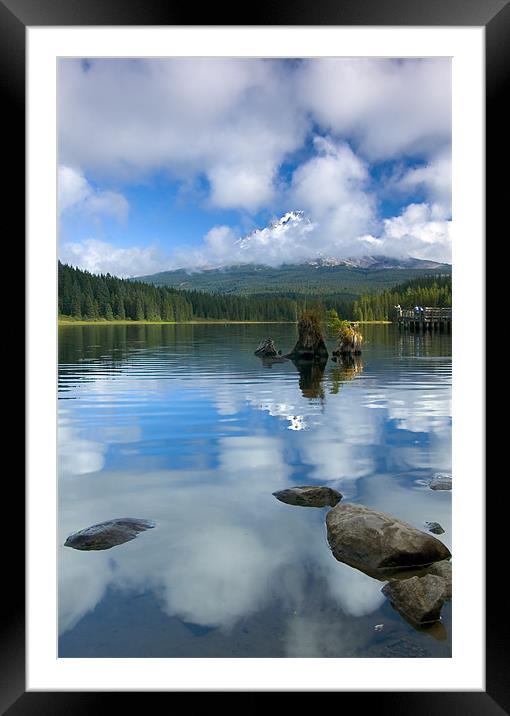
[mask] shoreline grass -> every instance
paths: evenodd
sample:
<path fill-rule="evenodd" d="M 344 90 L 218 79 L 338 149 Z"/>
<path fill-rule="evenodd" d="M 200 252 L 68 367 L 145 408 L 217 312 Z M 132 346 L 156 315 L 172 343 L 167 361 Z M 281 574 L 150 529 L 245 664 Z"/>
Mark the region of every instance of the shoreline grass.
<path fill-rule="evenodd" d="M 75 319 L 67 317 L 58 317 L 58 326 L 75 325 L 79 326 L 90 325 L 214 325 L 273 324 L 296 324 L 298 321 L 273 321 L 265 320 L 261 321 L 249 320 L 209 319 L 194 319 L 186 321 L 168 321 L 130 320 L 115 319 L 111 320 L 103 319 L 90 320 L 80 319 Z M 383 320 L 374 320 L 370 321 L 356 321 L 361 325 L 390 325 L 394 322 Z"/>
<path fill-rule="evenodd" d="M 187 321 L 160 321 L 138 320 L 105 320 L 89 320 L 66 318 L 58 318 L 58 326 L 76 325 L 80 326 L 89 325 L 180 325 L 215 325 L 238 324 L 295 324 L 297 321 L 264 321 L 242 320 L 212 319 L 195 319 Z"/>

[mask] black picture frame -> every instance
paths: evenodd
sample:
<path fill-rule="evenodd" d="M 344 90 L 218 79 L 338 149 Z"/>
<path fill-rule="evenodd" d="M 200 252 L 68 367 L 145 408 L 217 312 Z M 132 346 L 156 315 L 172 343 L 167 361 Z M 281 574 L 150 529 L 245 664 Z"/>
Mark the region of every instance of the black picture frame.
<path fill-rule="evenodd" d="M 497 169 L 508 155 L 506 135 L 508 124 L 505 91 L 509 86 L 510 50 L 510 0 L 316 0 L 312 3 L 301 0 L 273 2 L 265 0 L 249 7 L 249 17 L 239 17 L 231 8 L 224 10 L 216 3 L 199 8 L 200 22 L 196 23 L 197 9 L 189 3 L 157 0 L 41 0 L 0 0 L 0 91 L 3 101 L 4 142 L 13 151 L 13 161 L 9 162 L 8 206 L 12 215 L 18 217 L 12 227 L 20 246 L 24 245 L 21 236 L 25 211 L 25 33 L 27 27 L 43 26 L 150 25 L 218 25 L 484 26 L 486 33 L 486 152 L 487 184 L 486 199 L 487 233 L 494 233 L 505 226 L 503 212 L 508 202 L 506 181 L 500 181 Z M 503 534 L 496 513 L 496 502 L 505 504 L 501 483 L 496 490 L 487 492 L 486 511 L 493 519 L 487 521 L 487 571 L 486 648 L 486 692 L 343 692 L 341 708 L 345 708 L 345 698 L 355 695 L 357 705 L 386 710 L 396 716 L 411 714 L 460 715 L 483 714 L 489 716 L 510 713 L 509 647 L 505 592 L 497 583 L 504 557 L 498 550 Z M 24 542 L 20 522 L 21 506 L 25 501 L 25 487 L 19 475 L 15 475 L 8 500 L 17 510 L 4 510 L 4 549 L 18 566 L 5 573 L 3 595 L 7 602 L 2 623 L 0 658 L 0 710 L 12 716 L 23 714 L 90 714 L 112 706 L 112 699 L 120 697 L 118 693 L 25 691 L 25 615 Z M 128 697 L 132 706 L 138 709 L 147 693 L 131 692 Z"/>

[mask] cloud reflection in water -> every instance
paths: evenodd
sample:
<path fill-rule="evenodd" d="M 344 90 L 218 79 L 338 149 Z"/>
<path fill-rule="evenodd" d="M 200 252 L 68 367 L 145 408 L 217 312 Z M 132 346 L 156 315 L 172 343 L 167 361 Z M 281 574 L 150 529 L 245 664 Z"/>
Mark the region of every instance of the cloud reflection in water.
<path fill-rule="evenodd" d="M 60 546 L 71 532 L 114 517 L 134 515 L 157 521 L 157 528 L 105 553 L 80 553 L 60 547 L 60 634 L 71 631 L 86 614 L 90 615 L 111 588 L 142 594 L 151 590 L 167 616 L 229 632 L 241 621 L 282 608 L 285 651 L 290 656 L 341 655 L 365 642 L 352 621 L 377 612 L 384 604 L 380 583 L 333 559 L 326 542 L 325 509 L 301 510 L 277 502 L 271 492 L 297 484 L 330 484 L 345 496 L 394 515 L 422 529 L 425 520 L 439 521 L 447 532 L 440 537 L 450 546 L 450 495 L 436 493 L 416 484 L 416 479 L 450 467 L 450 409 L 449 376 L 440 363 L 395 377 L 385 370 L 373 371 L 368 350 L 363 370 L 339 381 L 338 367 L 329 362 L 311 394 L 293 364 L 276 366 L 261 377 L 258 366 L 225 370 L 213 374 L 197 371 L 192 382 L 166 363 L 167 377 L 152 355 L 153 376 L 137 378 L 117 368 L 115 378 L 106 382 L 101 375 L 71 386 L 77 400 L 65 401 L 60 432 Z M 327 600 L 314 611 L 313 599 Z M 331 626 L 332 610 L 336 610 L 335 624 Z"/>

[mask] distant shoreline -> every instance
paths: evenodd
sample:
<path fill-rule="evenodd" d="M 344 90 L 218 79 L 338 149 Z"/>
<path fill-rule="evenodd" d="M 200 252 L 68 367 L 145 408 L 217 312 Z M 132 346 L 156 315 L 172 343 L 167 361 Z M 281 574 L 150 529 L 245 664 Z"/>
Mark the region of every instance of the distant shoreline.
<path fill-rule="evenodd" d="M 100 320 L 66 319 L 58 318 L 58 326 L 69 325 L 206 325 L 245 324 L 297 324 L 297 321 L 261 321 L 214 319 L 201 319 L 185 321 L 160 321 L 138 320 L 124 320 L 120 319 L 116 320 Z"/>
<path fill-rule="evenodd" d="M 74 325 L 78 326 L 93 325 L 208 325 L 247 324 L 281 324 L 296 325 L 298 321 L 264 321 L 242 320 L 214 319 L 200 319 L 185 321 L 160 321 L 138 320 L 127 320 L 117 319 L 109 320 L 103 319 L 93 320 L 89 320 L 65 318 L 58 318 L 58 325 L 63 326 Z M 394 322 L 379 320 L 377 321 L 355 321 L 360 324 L 384 324 L 389 325 Z"/>

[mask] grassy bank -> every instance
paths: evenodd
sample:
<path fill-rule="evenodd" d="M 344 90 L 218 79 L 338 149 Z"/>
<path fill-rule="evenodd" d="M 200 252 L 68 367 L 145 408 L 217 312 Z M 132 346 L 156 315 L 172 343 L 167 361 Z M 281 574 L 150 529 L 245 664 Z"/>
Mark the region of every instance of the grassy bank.
<path fill-rule="evenodd" d="M 138 320 L 123 320 L 119 319 L 109 320 L 103 319 L 91 320 L 75 319 L 68 317 L 58 317 L 58 326 L 69 325 L 75 325 L 79 326 L 90 325 L 205 325 L 256 324 L 295 324 L 297 321 L 261 321 L 239 320 L 217 319 L 195 319 L 187 321 L 160 321 Z M 389 325 L 393 323 L 392 321 L 378 320 L 370 321 L 357 321 L 361 325 L 372 325 L 385 324 Z"/>
<path fill-rule="evenodd" d="M 58 326 L 69 325 L 81 326 L 90 325 L 201 325 L 205 324 L 209 325 L 244 324 L 269 324 L 296 323 L 293 321 L 247 321 L 220 319 L 197 319 L 186 321 L 160 321 L 138 320 L 108 320 L 104 319 L 94 320 L 86 320 L 58 317 Z"/>

